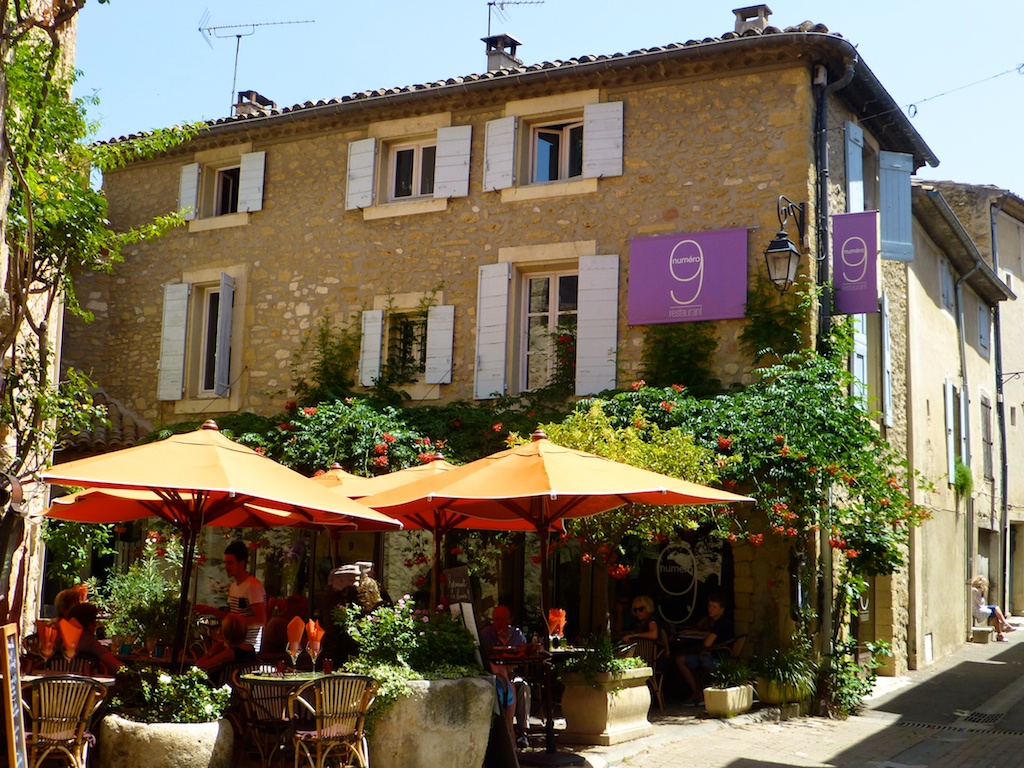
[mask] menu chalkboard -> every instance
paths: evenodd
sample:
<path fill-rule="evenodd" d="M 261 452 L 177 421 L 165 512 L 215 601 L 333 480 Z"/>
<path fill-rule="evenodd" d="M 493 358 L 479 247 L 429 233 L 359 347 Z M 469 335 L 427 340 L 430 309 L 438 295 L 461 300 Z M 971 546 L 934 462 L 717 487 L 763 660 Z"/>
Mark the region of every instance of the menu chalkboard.
<path fill-rule="evenodd" d="M 12 623 L 2 626 L 4 653 L 3 675 L 5 687 L 4 710 L 7 737 L 9 766 L 13 768 L 27 768 L 28 762 L 22 707 L 20 673 L 20 660 L 17 625 Z"/>

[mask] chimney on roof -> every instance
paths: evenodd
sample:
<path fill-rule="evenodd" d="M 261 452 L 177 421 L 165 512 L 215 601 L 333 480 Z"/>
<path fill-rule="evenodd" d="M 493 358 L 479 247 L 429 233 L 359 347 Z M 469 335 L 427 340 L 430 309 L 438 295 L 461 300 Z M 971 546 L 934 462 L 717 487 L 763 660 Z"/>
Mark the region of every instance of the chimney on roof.
<path fill-rule="evenodd" d="M 765 4 L 752 6 L 732 10 L 735 16 L 735 34 L 740 35 L 751 29 L 762 31 L 769 25 L 769 18 L 772 13 L 771 9 Z"/>
<path fill-rule="evenodd" d="M 268 99 L 255 91 L 250 90 L 238 92 L 238 100 L 234 107 L 234 115 L 243 117 L 268 115 L 277 108 L 276 103 Z"/>
<path fill-rule="evenodd" d="M 491 72 L 503 69 L 510 69 L 521 67 L 523 63 L 516 56 L 517 47 L 523 43 L 506 34 L 499 34 L 480 39 L 486 44 L 487 56 L 487 71 Z"/>

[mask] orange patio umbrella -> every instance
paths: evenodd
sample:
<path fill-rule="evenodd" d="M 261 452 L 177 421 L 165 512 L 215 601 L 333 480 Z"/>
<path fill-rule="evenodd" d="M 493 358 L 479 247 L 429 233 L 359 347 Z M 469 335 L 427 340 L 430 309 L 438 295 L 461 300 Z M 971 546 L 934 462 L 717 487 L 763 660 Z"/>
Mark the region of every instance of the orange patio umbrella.
<path fill-rule="evenodd" d="M 103 489 L 102 494 L 65 504 L 56 504 L 55 516 L 76 514 L 68 519 L 87 520 L 92 509 L 93 521 L 110 521 L 111 508 L 126 516 L 121 520 L 139 519 L 142 510 L 169 521 L 182 532 L 185 543 L 181 598 L 173 659 L 183 646 L 184 620 L 188 605 L 188 590 L 198 533 L 205 524 L 232 525 L 259 520 L 261 528 L 274 524 L 312 526 L 330 524 L 353 525 L 358 528 L 401 529 L 401 523 L 320 486 L 304 476 L 220 434 L 215 422 L 208 420 L 199 430 L 101 455 L 57 465 L 41 473 L 47 483 Z M 77 513 L 69 512 L 81 503 Z"/>
<path fill-rule="evenodd" d="M 543 431 L 537 430 L 530 443 L 507 449 L 457 468 L 363 499 L 367 505 L 407 520 L 418 514 L 442 514 L 472 518 L 469 528 L 502 522 L 507 529 L 525 524 L 540 534 L 541 552 L 542 615 L 546 616 L 548 609 L 548 549 L 546 532 L 568 518 L 583 517 L 614 509 L 627 504 L 692 505 L 752 502 L 750 498 L 679 479 L 552 443 Z"/>

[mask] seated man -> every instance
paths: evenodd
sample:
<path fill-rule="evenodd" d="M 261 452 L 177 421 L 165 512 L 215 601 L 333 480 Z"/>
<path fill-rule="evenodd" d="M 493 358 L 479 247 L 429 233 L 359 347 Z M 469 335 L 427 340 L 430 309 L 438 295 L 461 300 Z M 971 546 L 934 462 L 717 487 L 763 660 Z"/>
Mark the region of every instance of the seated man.
<path fill-rule="evenodd" d="M 528 716 L 530 705 L 530 687 L 520 676 L 513 677 L 507 665 L 491 663 L 490 667 L 497 680 L 499 699 L 503 707 L 507 724 L 518 748 L 529 747 L 529 741 L 526 734 L 528 727 Z M 511 626 L 511 612 L 507 606 L 499 605 L 493 611 L 491 624 L 481 630 L 480 639 L 485 657 L 489 657 L 496 647 L 519 647 L 525 645 L 527 641 L 523 632 L 518 628 Z M 513 714 L 516 724 L 513 730 Z"/>
<path fill-rule="evenodd" d="M 96 635 L 98 610 L 96 606 L 90 603 L 79 603 L 68 611 L 68 620 L 76 620 L 82 626 L 82 633 L 78 641 L 76 652 L 76 657 L 82 657 L 90 661 L 95 669 L 101 670 L 104 674 L 113 675 L 122 667 L 122 663 L 112 654 L 110 650 L 98 641 Z"/>
<path fill-rule="evenodd" d="M 696 676 L 698 671 L 702 673 L 717 667 L 722 657 L 730 654 L 729 648 L 714 648 L 736 638 L 732 616 L 726 612 L 727 603 L 723 595 L 713 591 L 708 597 L 708 615 L 699 621 L 697 627 L 705 635 L 698 653 L 690 653 L 676 657 L 677 668 L 693 694 L 686 706 L 701 706 L 703 703 Z"/>

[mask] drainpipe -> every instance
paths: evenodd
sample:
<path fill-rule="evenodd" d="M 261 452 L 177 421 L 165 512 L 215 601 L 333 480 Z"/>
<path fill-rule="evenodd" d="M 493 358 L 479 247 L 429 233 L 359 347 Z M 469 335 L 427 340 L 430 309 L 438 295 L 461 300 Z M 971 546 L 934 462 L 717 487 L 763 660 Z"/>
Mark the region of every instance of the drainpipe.
<path fill-rule="evenodd" d="M 999 442 L 1000 464 L 1000 526 L 1001 544 L 1000 548 L 1002 584 L 1001 603 L 1009 614 L 1012 609 L 1010 602 L 1010 566 L 1009 543 L 1010 537 L 1008 491 L 1008 461 L 1006 449 L 1006 424 L 1005 419 L 1003 366 L 1001 336 L 1000 302 L 996 302 L 993 314 L 993 353 L 995 357 L 996 413 Z M 999 204 L 990 206 L 990 232 L 993 269 L 998 275 L 999 257 L 997 231 L 997 217 L 1009 197 L 1005 194 Z"/>
<path fill-rule="evenodd" d="M 852 81 L 858 57 L 854 55 L 846 61 L 845 70 L 840 79 L 827 84 L 827 69 L 821 65 L 813 67 L 812 86 L 819 89 L 816 104 L 815 124 L 816 206 L 817 219 L 816 236 L 818 273 L 816 282 L 822 289 L 818 310 L 818 330 L 816 342 L 818 353 L 827 353 L 827 340 L 830 334 L 832 306 L 829 248 L 830 240 L 829 211 L 828 100 L 833 93 L 845 87 Z M 828 507 L 819 529 L 819 550 L 822 566 L 822 584 L 821 651 L 824 657 L 832 654 L 833 617 L 832 585 L 833 581 L 832 549 L 829 543 L 831 515 L 831 493 Z"/>

